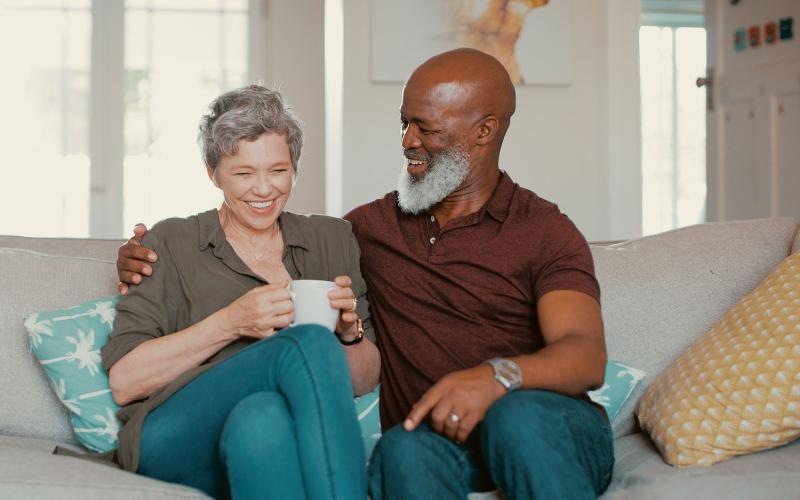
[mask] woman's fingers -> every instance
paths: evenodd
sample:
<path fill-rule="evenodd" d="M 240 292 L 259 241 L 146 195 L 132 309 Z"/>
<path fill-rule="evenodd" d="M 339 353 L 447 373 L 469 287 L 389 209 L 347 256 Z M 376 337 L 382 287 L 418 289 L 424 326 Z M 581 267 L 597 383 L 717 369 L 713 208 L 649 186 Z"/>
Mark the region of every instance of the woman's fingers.
<path fill-rule="evenodd" d="M 342 288 L 346 288 L 351 286 L 352 285 L 352 281 L 350 277 L 345 275 L 341 275 L 343 276 L 338 276 L 334 279 L 334 283 L 338 286 Z"/>
<path fill-rule="evenodd" d="M 269 324 L 270 330 L 278 330 L 289 326 L 293 320 L 293 311 L 289 311 L 288 313 L 280 314 L 275 315 L 270 317 Z"/>
<path fill-rule="evenodd" d="M 342 312 L 355 311 L 357 303 L 354 291 L 348 286 L 341 287 L 332 289 L 327 293 L 330 300 L 331 307 L 335 309 L 340 309 Z M 349 278 L 343 277 L 348 281 L 349 281 Z"/>
<path fill-rule="evenodd" d="M 287 301 L 291 302 L 291 297 L 287 287 L 287 283 L 274 283 L 258 287 L 251 292 L 258 297 L 258 301 L 265 306 L 269 304 L 283 301 Z"/>

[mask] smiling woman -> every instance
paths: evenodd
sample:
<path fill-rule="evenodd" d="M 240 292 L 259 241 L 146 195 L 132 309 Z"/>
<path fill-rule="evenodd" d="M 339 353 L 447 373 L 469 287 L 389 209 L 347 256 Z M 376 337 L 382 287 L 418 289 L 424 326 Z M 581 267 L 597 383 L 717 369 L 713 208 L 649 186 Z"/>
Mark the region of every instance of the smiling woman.
<path fill-rule="evenodd" d="M 118 415 L 123 424 L 115 459 L 124 469 L 159 479 L 193 486 L 214 497 L 366 498 L 363 447 L 351 397 L 371 391 L 377 383 L 380 362 L 369 317 L 365 283 L 359 269 L 360 253 L 347 221 L 323 216 L 300 216 L 283 211 L 293 186 L 303 142 L 299 122 L 278 92 L 253 84 L 224 94 L 213 101 L 200 124 L 200 141 L 209 179 L 223 192 L 223 206 L 186 218 L 171 218 L 158 223 L 141 240 L 122 248 L 130 255 L 157 253 L 137 282 L 120 301 L 113 330 L 102 354 L 114 400 L 123 407 Z M 316 324 L 290 327 L 295 309 L 286 282 L 301 278 L 334 281 L 336 285 L 327 293 L 330 307 L 339 312 L 334 332 Z M 179 460 L 191 449 L 193 461 Z M 122 262 L 120 269 L 130 269 L 131 264 Z"/>
<path fill-rule="evenodd" d="M 287 203 L 293 187 L 302 145 L 302 134 L 298 121 L 284 104 L 279 94 L 257 86 L 251 86 L 224 95 L 212 104 L 210 113 L 202 119 L 200 134 L 204 158 L 208 174 L 215 186 L 223 192 L 224 202 L 219 211 L 221 225 L 228 241 L 251 268 L 270 282 L 288 281 L 290 277 L 282 263 L 283 241 L 277 220 Z"/>

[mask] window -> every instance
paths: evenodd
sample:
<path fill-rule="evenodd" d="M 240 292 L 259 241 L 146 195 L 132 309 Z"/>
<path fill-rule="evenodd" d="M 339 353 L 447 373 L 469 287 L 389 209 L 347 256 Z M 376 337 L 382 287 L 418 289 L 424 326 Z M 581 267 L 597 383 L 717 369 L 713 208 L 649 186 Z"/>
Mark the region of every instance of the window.
<path fill-rule="evenodd" d="M 153 223 L 170 216 L 187 216 L 220 204 L 221 196 L 206 175 L 197 143 L 197 133 L 200 116 L 207 110 L 207 104 L 222 91 L 244 85 L 247 77 L 247 1 L 127 0 L 125 15 L 125 102 L 124 211 L 123 226 L 126 232 L 137 222 Z"/>
<path fill-rule="evenodd" d="M 196 141 L 199 119 L 209 101 L 221 92 L 243 85 L 247 81 L 248 0 L 102 0 L 0 0 L 0 62 L 7 70 L 0 82 L 0 91 L 7 97 L 5 119 L 0 122 L 0 145 L 6 154 L 0 186 L 0 233 L 36 236 L 125 236 L 136 221 L 151 224 L 167 216 L 187 215 L 218 205 L 221 197 L 207 178 Z M 99 172 L 122 184 L 122 192 L 111 206 L 117 222 L 101 230 L 90 225 L 90 206 L 104 193 L 90 187 Z M 92 36 L 93 16 L 123 16 L 124 30 L 100 30 Z M 97 121 L 105 113 L 117 114 L 118 127 L 91 127 L 90 114 Z M 115 49 L 125 63 L 110 66 L 112 71 L 91 71 L 105 64 L 103 54 L 115 54 Z M 111 95 L 110 109 L 90 110 L 92 95 Z M 92 158 L 92 142 L 112 148 L 100 158 Z M 123 90 L 116 95 L 112 88 L 119 83 Z"/>
<path fill-rule="evenodd" d="M 705 90 L 696 86 L 697 77 L 704 75 L 706 70 L 706 33 L 702 26 L 702 2 L 669 2 L 644 0 L 643 5 L 643 25 L 639 33 L 641 101 L 642 119 L 643 234 L 651 234 L 704 221 L 706 193 L 706 123 Z"/>
<path fill-rule="evenodd" d="M 4 115 L 0 123 L 0 148 L 3 152 L 2 180 L 0 187 L 0 233 L 60 236 L 89 236 L 89 184 L 88 121 L 91 17 L 89 0 L 21 0 L 0 5 L 0 62 L 5 69 L 0 80 L 0 92 L 4 97 Z"/>

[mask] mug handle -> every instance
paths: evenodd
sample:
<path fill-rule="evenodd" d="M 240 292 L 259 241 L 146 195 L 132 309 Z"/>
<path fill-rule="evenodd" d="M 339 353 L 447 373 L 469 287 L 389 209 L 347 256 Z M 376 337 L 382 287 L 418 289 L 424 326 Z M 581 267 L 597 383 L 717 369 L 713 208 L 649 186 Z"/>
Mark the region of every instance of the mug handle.
<path fill-rule="evenodd" d="M 296 292 L 294 292 L 291 288 L 291 282 L 288 283 L 286 288 L 290 296 L 291 301 L 294 303 L 296 299 Z M 295 326 L 295 322 L 291 322 L 288 327 L 292 327 Z"/>

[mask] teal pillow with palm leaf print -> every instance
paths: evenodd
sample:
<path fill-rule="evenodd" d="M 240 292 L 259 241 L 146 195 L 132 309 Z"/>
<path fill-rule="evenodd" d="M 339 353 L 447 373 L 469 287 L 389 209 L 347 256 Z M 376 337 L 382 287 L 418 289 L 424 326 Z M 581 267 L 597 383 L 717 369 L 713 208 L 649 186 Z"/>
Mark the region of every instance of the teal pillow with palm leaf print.
<path fill-rule="evenodd" d="M 361 430 L 362 438 L 368 461 L 374 448 L 381 436 L 381 431 L 379 411 L 379 384 L 373 391 L 355 398 L 354 401 L 356 412 Z"/>
<path fill-rule="evenodd" d="M 596 403 L 602 405 L 605 409 L 611 422 L 617 414 L 636 386 L 646 375 L 644 371 L 615 361 L 608 361 L 606 367 L 604 385 L 599 389 L 588 393 L 589 397 Z"/>
<path fill-rule="evenodd" d="M 77 306 L 48 312 L 34 313 L 25 318 L 24 325 L 28 333 L 30 349 L 41 365 L 55 393 L 70 413 L 71 424 L 77 440 L 88 449 L 95 452 L 107 451 L 118 447 L 117 434 L 119 430 L 119 423 L 115 416 L 118 407 L 112 397 L 106 371 L 102 368 L 100 349 L 107 341 L 112 328 L 119 296 L 115 296 L 87 302 Z"/>

